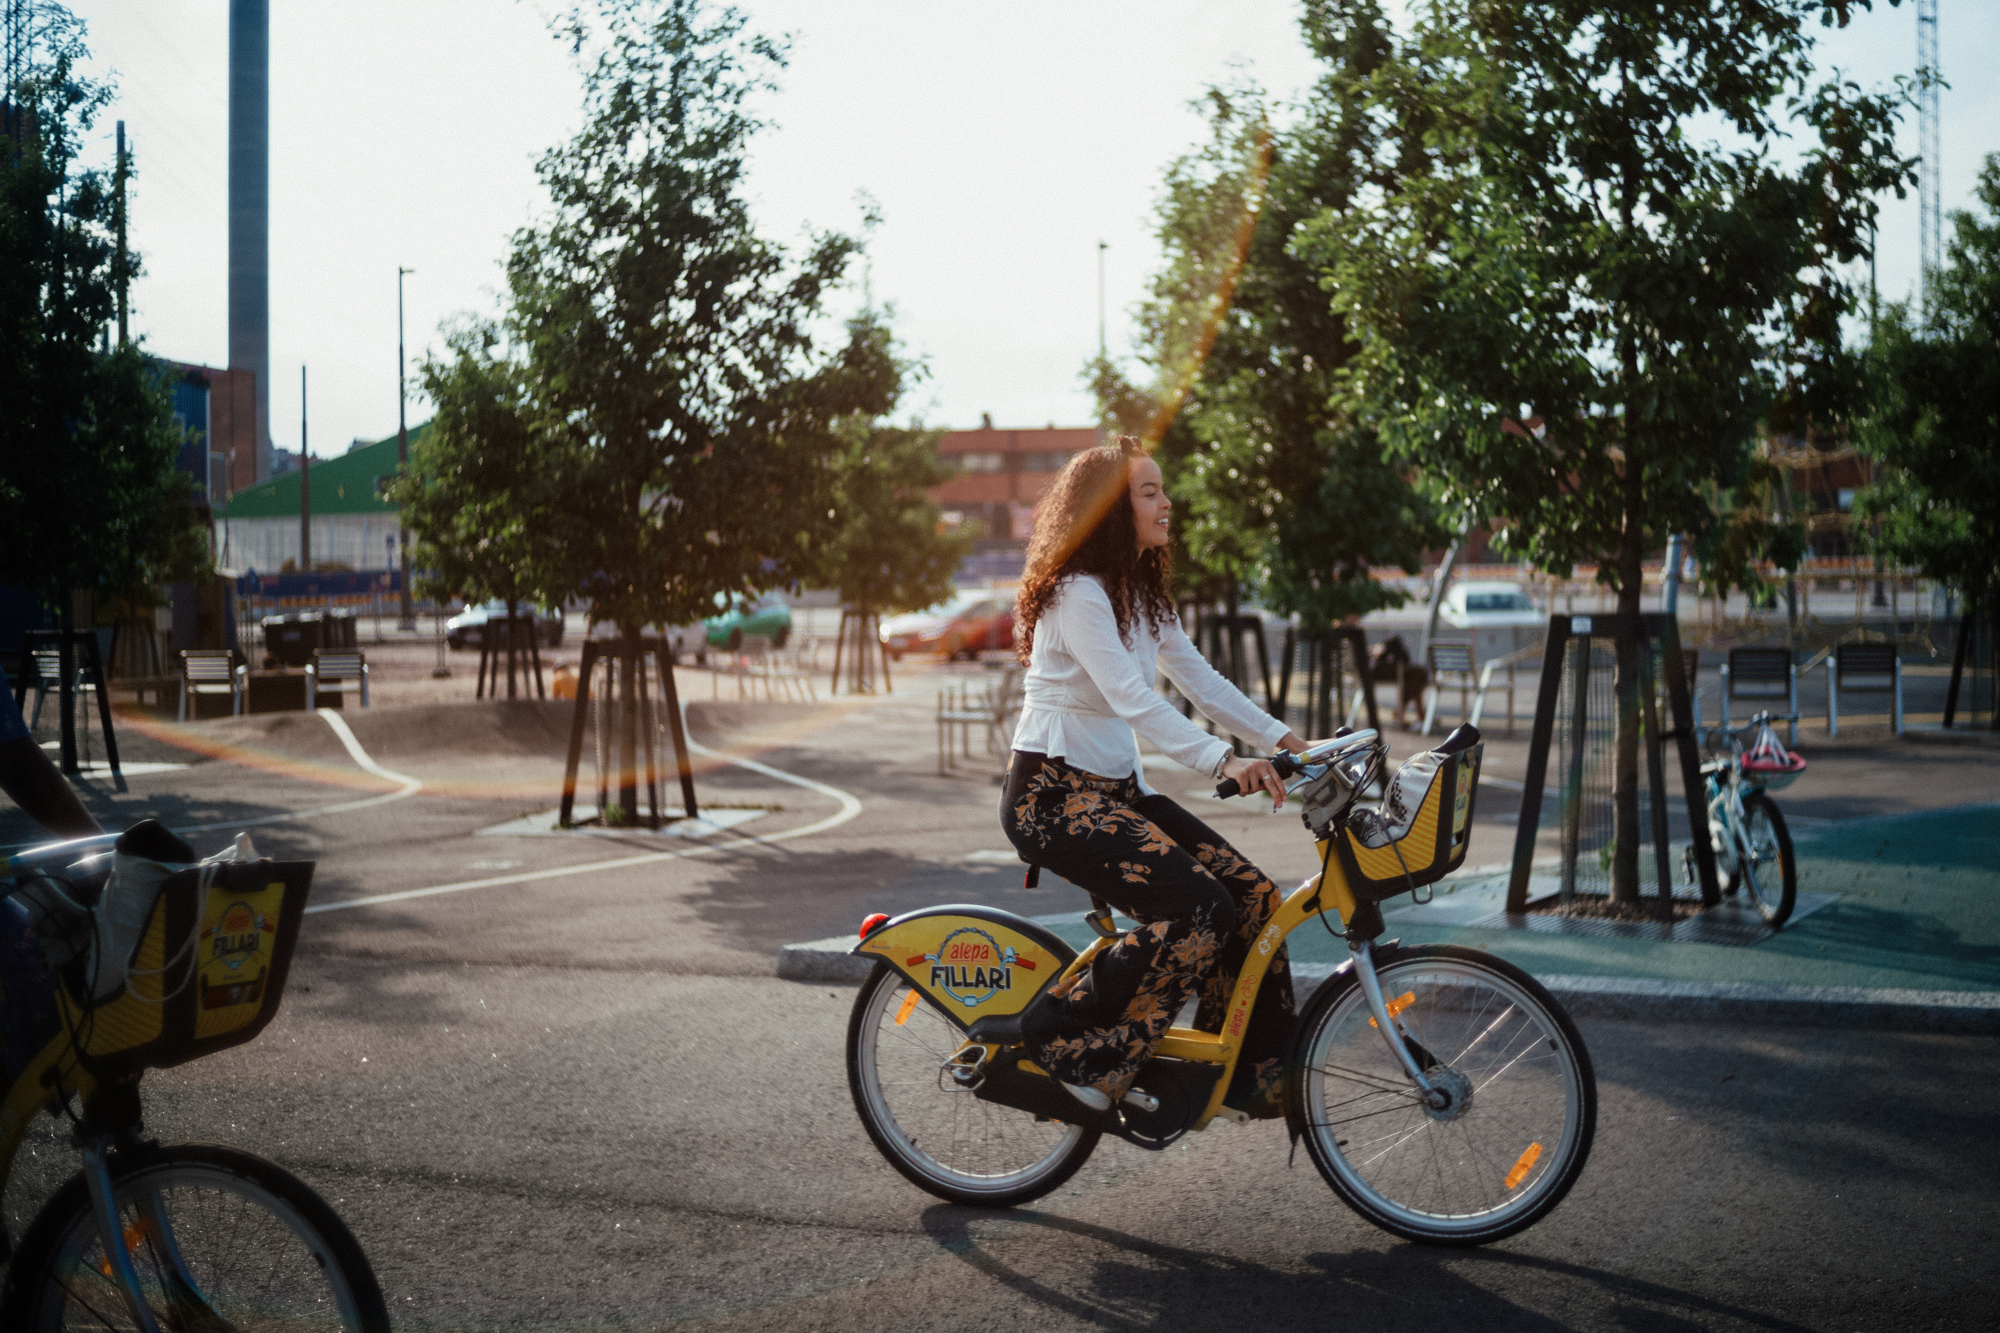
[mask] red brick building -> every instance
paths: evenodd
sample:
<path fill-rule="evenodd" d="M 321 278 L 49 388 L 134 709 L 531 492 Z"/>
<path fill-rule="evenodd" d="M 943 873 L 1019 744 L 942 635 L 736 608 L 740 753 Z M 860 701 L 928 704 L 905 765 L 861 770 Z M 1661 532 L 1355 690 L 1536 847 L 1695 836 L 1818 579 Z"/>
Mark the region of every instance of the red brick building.
<path fill-rule="evenodd" d="M 959 469 L 958 476 L 929 492 L 945 513 L 983 522 L 986 540 L 1025 543 L 1030 531 L 1035 507 L 1059 471 L 1075 453 L 1099 445 L 1102 435 L 1097 427 L 1007 429 L 994 427 L 988 415 L 977 429 L 946 432 L 938 448 L 941 458 Z"/>

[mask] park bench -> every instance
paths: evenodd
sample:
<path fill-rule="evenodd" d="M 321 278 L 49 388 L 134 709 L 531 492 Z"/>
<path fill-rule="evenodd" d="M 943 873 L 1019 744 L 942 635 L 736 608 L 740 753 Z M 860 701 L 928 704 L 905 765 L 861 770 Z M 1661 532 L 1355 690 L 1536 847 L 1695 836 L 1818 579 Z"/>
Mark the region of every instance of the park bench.
<path fill-rule="evenodd" d="M 1776 699 L 1786 701 L 1786 713 L 1790 716 L 1788 744 L 1797 745 L 1797 672 L 1788 648 L 1745 647 L 1732 649 L 1722 669 L 1721 726 L 1725 731 L 1731 727 L 1731 703 L 1735 700 L 1766 702 Z"/>
<path fill-rule="evenodd" d="M 179 705 L 179 721 L 185 723 L 188 719 L 191 698 L 204 694 L 230 694 L 232 701 L 232 715 L 241 715 L 244 710 L 246 668 L 236 665 L 230 650 L 189 649 L 182 652 L 183 663 Z"/>
<path fill-rule="evenodd" d="M 1517 663 L 1542 652 L 1540 643 L 1482 664 L 1478 663 L 1474 646 L 1468 642 L 1438 642 L 1430 645 L 1428 654 L 1430 696 L 1420 734 L 1430 735 L 1442 693 L 1446 688 L 1458 689 L 1461 695 L 1461 719 L 1476 727 L 1483 715 L 1484 705 L 1496 670 L 1504 668 L 1506 673 L 1504 687 L 1507 699 L 1507 730 L 1510 735 L 1514 731 Z"/>
<path fill-rule="evenodd" d="M 999 679 L 977 690 L 970 684 L 951 686 L 939 692 L 937 713 L 939 773 L 948 773 L 953 765 L 955 747 L 969 763 L 972 758 L 970 739 L 974 727 L 984 730 L 988 755 L 1006 747 L 1011 737 L 1012 722 L 1019 712 L 1022 674 L 1018 664 L 1010 663 L 1003 668 Z"/>
<path fill-rule="evenodd" d="M 1904 733 L 1904 700 L 1899 651 L 1894 643 L 1845 643 L 1837 646 L 1833 655 L 1827 659 L 1827 713 L 1829 738 L 1838 736 L 1838 697 L 1842 692 L 1892 695 L 1892 729 L 1897 736 Z"/>
<path fill-rule="evenodd" d="M 28 687 L 35 690 L 36 698 L 29 724 L 31 730 L 37 726 L 45 700 L 52 692 L 59 695 L 61 687 L 60 649 L 53 647 L 37 647 L 30 652 L 31 672 Z M 72 689 L 79 698 L 97 687 L 87 664 L 78 653 L 73 661 Z"/>
<path fill-rule="evenodd" d="M 306 666 L 306 706 L 308 711 L 318 708 L 318 695 L 322 693 L 344 694 L 359 693 L 362 708 L 369 708 L 369 668 L 361 651 L 319 649 L 314 652 L 312 662 Z"/>

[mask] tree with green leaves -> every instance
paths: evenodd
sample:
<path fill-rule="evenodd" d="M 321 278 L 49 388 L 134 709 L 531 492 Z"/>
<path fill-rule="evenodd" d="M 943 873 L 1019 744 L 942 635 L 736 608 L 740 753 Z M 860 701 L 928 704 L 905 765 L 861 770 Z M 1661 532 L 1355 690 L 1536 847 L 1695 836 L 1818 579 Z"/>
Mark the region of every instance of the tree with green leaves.
<path fill-rule="evenodd" d="M 821 563 L 810 582 L 837 590 L 843 604 L 857 613 L 864 628 L 872 615 L 919 610 L 945 600 L 953 592 L 953 575 L 973 545 L 970 535 L 944 530 L 940 510 L 926 492 L 954 475 L 936 451 L 943 432 L 918 426 L 896 427 L 881 420 L 899 404 L 909 380 L 922 369 L 898 356 L 885 316 L 869 310 L 850 322 L 850 339 L 838 363 L 850 382 L 851 414 L 834 424 L 840 448 L 832 463 L 832 530 L 821 551 Z"/>
<path fill-rule="evenodd" d="M 1151 372 L 1152 385 L 1140 390 L 1108 363 L 1090 368 L 1103 412 L 1123 429 L 1156 437 L 1172 491 L 1185 517 L 1175 532 L 1194 588 L 1229 604 L 1248 592 L 1283 613 L 1298 614 L 1308 635 L 1404 599 L 1399 591 L 1371 577 L 1371 566 L 1394 565 L 1415 573 L 1424 550 L 1447 540 L 1428 501 L 1412 486 L 1407 464 L 1385 459 L 1378 438 L 1335 401 L 1336 377 L 1353 350 L 1344 325 L 1289 244 L 1299 224 L 1343 203 L 1351 187 L 1345 127 L 1309 120 L 1275 133 L 1257 89 L 1213 89 L 1202 106 L 1211 128 L 1208 141 L 1170 166 L 1159 206 L 1159 233 L 1166 259 L 1139 314 L 1141 360 Z"/>
<path fill-rule="evenodd" d="M 1497 545 L 1559 575 L 1594 561 L 1624 614 L 1639 612 L 1643 559 L 1676 530 L 1702 538 L 1716 521 L 1710 485 L 1732 490 L 1744 476 L 1759 423 L 1799 415 L 1838 354 L 1839 320 L 1855 304 L 1844 273 L 1866 254 L 1877 194 L 1910 178 L 1892 143 L 1898 99 L 1814 79 L 1811 24 L 1845 22 L 1848 0 L 1518 0 L 1430 0 L 1397 32 L 1374 0 L 1310 0 L 1305 29 L 1329 68 L 1316 95 L 1320 116 L 1368 128 L 1355 145 L 1353 195 L 1304 227 L 1295 241 L 1359 349 L 1342 373 L 1343 402 L 1399 456 L 1418 466 L 1445 507 L 1499 527 Z M 1638 654 L 1630 646 L 1618 656 L 1613 902 L 1637 904 Z M 1533 415 L 1547 423 L 1539 434 L 1506 428 Z"/>
<path fill-rule="evenodd" d="M 517 233 L 508 269 L 507 337 L 524 370 L 536 432 L 555 459 L 570 588 L 592 598 L 596 615 L 629 633 L 713 614 L 716 595 L 788 585 L 812 568 L 827 526 L 832 422 L 853 410 L 849 377 L 816 350 L 811 328 L 856 249 L 850 237 L 820 234 L 799 262 L 757 235 L 742 191 L 747 145 L 761 124 L 747 106 L 785 63 L 782 47 L 747 33 L 742 15 L 691 0 L 601 0 L 593 10 L 572 10 L 561 26 L 584 63 L 584 127 L 538 166 L 554 205 L 548 221 Z"/>
<path fill-rule="evenodd" d="M 106 327 L 115 316 L 121 259 L 114 230 L 111 172 L 80 165 L 79 154 L 113 90 L 79 72 L 88 59 L 81 22 L 52 5 L 38 14 L 32 56 L 18 81 L 0 92 L 20 137 L 0 137 L 0 404 L 0 529 L 8 536 L 8 578 L 30 586 L 67 632 L 73 629 L 73 594 L 79 590 L 151 606 L 158 583 L 198 578 L 210 565 L 202 498 L 194 481 L 175 470 L 184 432 L 174 424 L 163 371 L 134 344 L 105 347 Z M 68 670 L 62 673 L 62 762 L 72 772 L 76 762 Z M 127 255 L 124 272 L 137 271 Z"/>
<path fill-rule="evenodd" d="M 856 349 L 828 353 L 813 334 L 858 245 L 851 237 L 820 233 L 797 258 L 757 234 L 743 191 L 749 141 L 763 125 L 750 108 L 786 63 L 782 45 L 749 32 L 741 13 L 695 0 L 596 0 L 569 10 L 555 25 L 583 71 L 583 126 L 537 165 L 551 204 L 546 218 L 514 235 L 497 338 L 463 365 L 468 401 L 520 422 L 529 461 L 492 481 L 489 516 L 519 510 L 528 526 L 521 585 L 552 601 L 580 595 L 632 645 L 647 625 L 678 625 L 713 614 L 720 599 L 795 584 L 817 571 L 834 522 L 833 463 L 845 450 L 838 426 L 864 409 L 872 385 L 849 366 Z M 636 807 L 636 680 L 623 670 L 620 809 Z"/>
<path fill-rule="evenodd" d="M 1884 311 L 1863 354 L 1866 396 L 1853 428 L 1856 445 L 1879 464 L 1879 480 L 1855 500 L 1857 514 L 1874 522 L 1873 550 L 1886 559 L 1955 585 L 1971 610 L 2000 617 L 2000 153 L 1987 156 L 1974 191 L 1986 214 L 1956 211 L 1944 266 L 1933 278 L 1921 314 L 1899 304 Z"/>
<path fill-rule="evenodd" d="M 557 481 L 558 460 L 545 455 L 529 414 L 530 397 L 520 366 L 496 354 L 500 331 L 488 322 L 474 321 L 449 332 L 444 356 L 425 358 L 420 371 L 424 391 L 436 410 L 429 428 L 412 442 L 410 465 L 389 486 L 385 496 L 401 508 L 403 525 L 417 538 L 411 564 L 422 572 L 420 584 L 425 596 L 505 601 L 511 627 L 523 604 L 563 604 L 567 524 L 562 522 Z M 507 644 L 507 697 L 515 698 L 517 645 L 511 632 Z"/>

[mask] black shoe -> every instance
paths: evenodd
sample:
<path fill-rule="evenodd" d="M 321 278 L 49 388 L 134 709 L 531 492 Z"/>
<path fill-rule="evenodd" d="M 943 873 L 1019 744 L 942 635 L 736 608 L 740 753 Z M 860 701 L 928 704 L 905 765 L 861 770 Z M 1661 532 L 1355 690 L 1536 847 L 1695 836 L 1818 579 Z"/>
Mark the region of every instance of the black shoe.
<path fill-rule="evenodd" d="M 1026 1040 L 1021 1027 L 1026 1010 L 1016 1014 L 987 1016 L 975 1021 L 967 1031 L 967 1040 L 983 1044 L 1005 1047 L 1024 1045 Z"/>
<path fill-rule="evenodd" d="M 1021 1010 L 1011 1015 L 990 1015 L 976 1020 L 967 1030 L 968 1040 L 984 1044 L 1006 1047 L 1022 1046 L 1026 1044 L 1024 1026 L 1032 1016 L 1038 1015 L 1053 1001 L 1049 990 L 1043 989 Z"/>

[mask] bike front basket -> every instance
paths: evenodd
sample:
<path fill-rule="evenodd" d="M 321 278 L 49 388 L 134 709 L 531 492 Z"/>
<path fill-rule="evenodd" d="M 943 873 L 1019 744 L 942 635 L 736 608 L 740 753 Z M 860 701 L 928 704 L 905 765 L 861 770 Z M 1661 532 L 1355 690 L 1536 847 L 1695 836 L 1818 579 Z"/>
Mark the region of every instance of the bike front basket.
<path fill-rule="evenodd" d="M 1349 884 L 1358 901 L 1378 902 L 1439 880 L 1461 867 L 1468 851 L 1483 741 L 1456 752 L 1432 751 L 1411 758 L 1397 774 L 1380 809 L 1354 811 L 1342 823 L 1332 841 Z"/>
<path fill-rule="evenodd" d="M 286 984 L 315 863 L 261 860 L 182 870 L 162 882 L 147 925 L 126 964 L 125 983 L 115 996 L 90 1008 L 59 987 L 64 1022 L 84 1060 L 100 1077 L 174 1066 L 252 1040 L 275 1016 Z"/>

